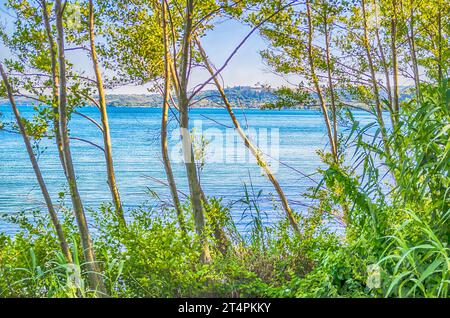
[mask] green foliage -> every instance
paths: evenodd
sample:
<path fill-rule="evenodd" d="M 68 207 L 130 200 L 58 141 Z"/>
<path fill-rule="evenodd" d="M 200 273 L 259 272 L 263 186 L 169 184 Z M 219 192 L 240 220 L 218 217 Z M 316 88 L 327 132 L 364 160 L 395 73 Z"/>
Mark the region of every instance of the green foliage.
<path fill-rule="evenodd" d="M 302 279 L 298 278 L 294 278 L 288 286 L 289 293 L 284 296 L 297 297 L 322 298 L 339 297 L 372 297 L 377 296 L 376 292 L 372 292 L 366 285 L 367 275 L 367 266 L 370 265 L 369 260 L 360 258 L 360 252 L 363 250 L 356 250 L 353 248 L 340 245 L 337 245 L 325 251 L 320 255 L 320 261 L 316 264 L 315 268 Z"/>
<path fill-rule="evenodd" d="M 244 184 L 243 197 L 239 202 L 246 231 L 239 232 L 228 207 L 218 198 L 205 198 L 206 232 L 212 255 L 212 263 L 200 264 L 200 240 L 195 230 L 190 206 L 186 203 L 182 209 L 187 221 L 187 233 L 181 232 L 172 210 L 148 205 L 129 211 L 127 228 L 121 224 L 110 205 L 104 205 L 97 211 L 90 211 L 89 220 L 94 232 L 94 249 L 109 296 L 119 297 L 448 297 L 450 266 L 449 242 L 450 238 L 450 90 L 448 78 L 449 44 L 448 4 L 437 0 L 425 5 L 393 7 L 391 1 L 379 1 L 378 7 L 343 1 L 307 1 L 313 8 L 305 14 L 302 6 L 284 6 L 286 1 L 240 1 L 209 1 L 195 1 L 193 36 L 200 37 L 213 27 L 217 18 L 233 17 L 255 25 L 268 19 L 259 31 L 272 47 L 260 53 L 269 65 L 280 75 L 296 75 L 306 82 L 294 89 L 283 87 L 275 92 L 241 87 L 226 90 L 231 102 L 239 105 L 260 99 L 268 102 L 264 108 L 278 109 L 308 105 L 322 95 L 322 110 L 329 102 L 335 121 L 341 108 L 342 121 L 348 126 L 346 133 L 335 137 L 338 149 L 334 155 L 318 150 L 323 165 L 317 172 L 321 180 L 305 196 L 313 202 L 305 211 L 294 211 L 299 221 L 301 235 L 293 235 L 288 221 L 283 218 L 267 226 L 267 211 L 261 210 L 262 192 Z M 70 265 L 59 251 L 60 247 L 50 221 L 38 211 L 5 217 L 6 221 L 19 225 L 20 231 L 13 236 L 0 235 L 0 297 L 94 297 L 96 293 L 87 287 L 87 266 L 83 261 L 80 240 L 70 209 L 64 205 L 64 193 L 60 193 L 59 211 L 74 261 Z M 111 84 L 144 83 L 160 80 L 163 73 L 163 49 L 160 1 L 113 1 L 105 0 L 98 3 L 96 22 L 104 42 L 100 52 L 106 66 L 116 74 Z M 47 34 L 43 21 L 43 9 L 33 1 L 9 0 L 5 5 L 17 15 L 12 32 L 0 31 L 0 38 L 13 55 L 5 64 L 17 96 L 32 94 L 35 102 L 35 117 L 23 121 L 27 131 L 34 140 L 51 136 L 51 126 L 59 122 L 54 110 L 55 98 L 49 92 L 52 84 L 49 36 L 56 37 L 54 28 Z M 412 46 L 412 38 L 416 39 L 418 66 L 422 67 L 431 83 L 415 85 L 416 92 L 401 95 L 399 110 L 392 107 L 392 88 L 367 77 L 369 72 L 386 73 L 389 81 L 392 61 L 384 61 L 382 56 L 394 40 Z M 69 3 L 64 13 L 66 41 L 68 45 L 82 46 L 87 39 L 87 9 L 85 1 Z M 69 111 L 91 101 L 94 84 L 68 62 Z M 167 1 L 171 15 L 170 45 L 176 47 L 182 39 L 184 18 L 179 1 Z M 351 100 L 351 108 L 363 104 L 373 120 L 364 126 L 345 108 Z M 206 163 L 204 152 L 207 142 L 203 138 L 195 148 L 200 171 Z M 401 66 L 415 62 L 400 48 Z M 392 125 L 386 128 L 380 113 L 386 109 Z M 312 37 L 328 39 L 326 48 L 310 41 Z M 172 53 L 175 65 L 182 56 L 175 49 Z M 397 29 L 392 28 L 392 12 L 397 14 Z M 194 48 L 190 64 L 200 62 Z M 48 1 L 47 12 L 53 20 L 52 2 Z M 201 92 L 193 102 L 199 102 L 209 92 Z M 383 100 L 382 109 L 378 109 L 374 99 Z M 415 20 L 405 18 L 412 12 L 416 14 Z M 0 96 L 6 95 L 1 83 Z M 219 103 L 216 95 L 209 100 Z"/>
<path fill-rule="evenodd" d="M 91 223 L 99 231 L 95 233 L 95 247 L 98 261 L 101 266 L 104 279 L 111 297 L 197 297 L 201 296 L 248 297 L 264 297 L 276 295 L 283 295 L 281 291 L 291 278 L 306 273 L 311 266 L 311 261 L 300 252 L 305 243 L 292 237 L 288 232 L 289 226 L 284 222 L 274 227 L 266 227 L 259 224 L 254 226 L 265 233 L 265 244 L 263 249 L 258 239 L 243 239 L 237 232 L 226 208 L 221 205 L 219 200 L 210 197 L 208 207 L 208 224 L 210 233 L 214 233 L 216 228 L 223 228 L 229 237 L 234 238 L 226 254 L 221 253 L 215 236 L 213 234 L 213 263 L 201 265 L 198 261 L 199 255 L 198 240 L 193 230 L 193 220 L 189 219 L 190 231 L 187 237 L 179 230 L 172 211 L 164 212 L 142 208 L 130 212 L 131 221 L 126 229 L 120 226 L 115 214 L 108 206 L 104 206 L 98 211 L 91 211 Z M 58 251 L 58 243 L 51 228 L 48 218 L 37 212 L 30 215 L 23 214 L 6 220 L 20 226 L 21 230 L 13 237 L 2 235 L 0 239 L 1 250 L 0 293 L 1 297 L 90 297 L 94 294 L 86 288 L 84 265 L 80 260 L 79 239 L 69 217 L 65 221 L 64 228 L 69 237 L 74 257 L 74 264 L 68 264 Z M 74 270 L 80 274 L 74 277 Z M 315 239 L 318 243 L 322 239 Z"/>
<path fill-rule="evenodd" d="M 404 212 L 411 218 L 403 223 L 391 238 L 385 257 L 380 260 L 381 264 L 390 269 L 391 276 L 389 278 L 390 283 L 387 287 L 386 296 L 409 297 L 448 297 L 450 268 L 450 250 L 448 246 L 447 239 L 438 233 L 440 227 L 448 222 L 449 213 L 432 225 L 422 219 L 409 210 Z"/>
<path fill-rule="evenodd" d="M 276 99 L 274 102 L 270 102 L 265 104 L 260 108 L 265 109 L 272 109 L 295 108 L 293 109 L 299 108 L 303 108 L 307 107 L 312 104 L 313 100 L 310 93 L 300 87 L 294 90 L 288 87 L 281 87 L 275 91 L 275 95 Z"/>
<path fill-rule="evenodd" d="M 227 206 L 219 199 L 210 198 L 204 203 L 207 219 L 207 229 L 213 261 L 209 264 L 199 264 L 199 239 L 195 233 L 192 216 L 188 218 L 188 235 L 184 235 L 178 227 L 174 211 L 145 206 L 129 212 L 130 220 L 126 229 L 122 227 L 110 206 L 105 205 L 98 211 L 91 211 L 91 222 L 95 232 L 95 250 L 109 294 L 115 297 L 400 297 L 447 297 L 450 283 L 449 226 L 448 128 L 449 124 L 446 89 L 423 88 L 424 101 L 417 107 L 413 107 L 414 101 L 405 102 L 400 118 L 405 118 L 401 131 L 390 131 L 394 153 L 403 153 L 409 156 L 397 155 L 390 165 L 390 179 L 384 181 L 379 163 L 385 156 L 377 138 L 367 138 L 367 134 L 377 131 L 376 123 L 362 126 L 350 116 L 350 131 L 342 146 L 355 151 L 350 165 L 336 164 L 328 154 L 320 153 L 326 167 L 319 170 L 324 180 L 307 195 L 316 203 L 298 217 L 302 235 L 298 237 L 292 234 L 288 221 L 284 219 L 267 226 L 265 212 L 259 208 L 262 192 L 249 185 L 244 185 L 243 198 L 238 202 L 243 214 L 242 222 L 247 222 L 246 231 L 239 232 Z M 13 237 L 0 235 L 0 296 L 5 297 L 90 297 L 94 295 L 87 287 L 85 274 L 76 227 L 61 195 L 61 202 L 64 225 L 74 256 L 74 264 L 68 264 L 59 252 L 58 242 L 47 218 L 38 212 L 9 217 L 8 221 L 18 224 L 22 230 Z M 186 216 L 190 215 L 189 205 L 182 207 Z M 373 278 L 372 268 L 377 265 L 380 269 Z"/>

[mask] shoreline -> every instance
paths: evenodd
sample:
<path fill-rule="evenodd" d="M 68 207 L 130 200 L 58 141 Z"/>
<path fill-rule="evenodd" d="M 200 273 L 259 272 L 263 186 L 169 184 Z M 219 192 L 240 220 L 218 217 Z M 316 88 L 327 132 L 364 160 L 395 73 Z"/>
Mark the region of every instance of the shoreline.
<path fill-rule="evenodd" d="M 267 109 L 255 107 L 236 107 L 235 110 L 243 109 L 244 110 L 248 110 L 271 111 L 282 111 L 287 110 L 291 111 L 296 110 L 296 111 L 309 110 L 313 110 L 317 111 L 321 109 L 318 107 L 305 107 L 293 108 L 271 109 Z M 107 108 L 122 108 L 145 109 L 163 109 L 159 106 L 148 106 L 136 105 L 138 106 L 126 105 L 121 106 L 113 105 L 107 105 Z M 195 107 L 190 107 L 190 109 L 195 110 L 199 110 L 203 109 L 208 110 L 226 110 L 226 108 L 224 107 L 211 106 L 205 107 L 197 107 L 193 106 Z M 18 103 L 18 107 L 27 107 L 32 108 L 36 106 L 34 105 L 26 104 L 22 104 Z M 80 108 L 96 108 L 96 105 L 86 105 L 84 106 L 80 106 Z M 0 103 L 0 107 L 10 107 L 10 103 Z"/>

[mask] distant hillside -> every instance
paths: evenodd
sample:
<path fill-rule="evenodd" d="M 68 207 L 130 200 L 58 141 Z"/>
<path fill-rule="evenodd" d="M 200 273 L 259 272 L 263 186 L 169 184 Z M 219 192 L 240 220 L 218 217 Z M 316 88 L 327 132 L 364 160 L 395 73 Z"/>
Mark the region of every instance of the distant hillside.
<path fill-rule="evenodd" d="M 265 88 L 241 86 L 224 89 L 232 105 L 247 108 L 260 108 L 265 105 L 275 102 L 277 98 L 273 91 Z M 141 107 L 156 108 L 161 107 L 162 101 L 162 97 L 158 94 L 136 94 L 132 95 L 126 94 L 111 94 L 107 96 L 107 105 L 111 107 Z M 193 108 L 217 108 L 224 107 L 220 96 L 217 91 L 210 90 L 201 92 L 197 95 L 193 103 Z M 406 92 L 408 87 L 401 87 L 401 100 L 410 97 Z M 31 101 L 23 98 L 17 98 L 18 105 L 29 105 Z M 8 104 L 8 100 L 0 99 L 0 105 Z M 299 108 L 305 107 L 299 105 Z M 345 94 L 340 95 L 345 97 Z"/>
<path fill-rule="evenodd" d="M 275 100 L 275 95 L 270 91 L 266 89 L 240 86 L 225 89 L 227 95 L 231 103 L 236 106 L 240 104 L 242 107 L 251 108 L 258 108 L 267 103 Z M 109 94 L 107 97 L 107 105 L 111 107 L 141 107 L 156 108 L 161 107 L 162 102 L 162 97 L 158 94 Z M 211 108 L 222 107 L 222 101 L 217 91 L 211 91 L 213 90 L 200 92 L 195 99 L 192 107 L 197 108 Z M 16 101 L 18 105 L 30 105 L 33 101 L 23 98 L 17 98 Z M 9 103 L 7 99 L 0 99 L 0 104 L 5 105 Z"/>
<path fill-rule="evenodd" d="M 107 96 L 107 105 L 114 107 L 147 107 L 152 108 L 161 107 L 162 99 L 159 95 L 153 94 L 155 95 L 146 94 L 132 95 L 122 94 L 120 95 L 112 94 Z"/>
<path fill-rule="evenodd" d="M 264 104 L 272 101 L 275 99 L 275 95 L 267 89 L 238 86 L 240 87 L 226 88 L 225 90 L 230 102 L 236 105 L 240 104 L 244 107 L 249 108 L 259 108 Z M 148 107 L 152 108 L 161 107 L 162 101 L 162 97 L 156 94 L 138 95 L 107 95 L 107 102 L 108 106 L 119 107 Z M 193 104 L 193 108 L 207 108 L 222 107 L 222 101 L 220 96 L 217 91 L 203 91 L 197 95 Z"/>

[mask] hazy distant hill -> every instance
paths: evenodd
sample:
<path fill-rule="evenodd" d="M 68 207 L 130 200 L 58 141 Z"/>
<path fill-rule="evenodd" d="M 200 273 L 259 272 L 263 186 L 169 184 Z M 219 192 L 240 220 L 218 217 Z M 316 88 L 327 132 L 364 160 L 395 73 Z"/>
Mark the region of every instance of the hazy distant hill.
<path fill-rule="evenodd" d="M 241 104 L 242 107 L 251 108 L 257 108 L 268 102 L 272 102 L 275 98 L 275 95 L 269 90 L 260 88 L 239 86 L 225 89 L 227 95 L 231 103 L 235 105 Z M 158 94 L 111 94 L 107 96 L 107 105 L 113 107 L 145 107 L 154 108 L 161 107 L 162 101 L 162 97 Z M 196 108 L 208 108 L 221 107 L 221 98 L 217 91 L 203 91 L 196 96 L 193 105 Z M 19 105 L 27 105 L 31 104 L 30 101 L 24 98 L 17 98 L 16 102 Z M 8 104 L 7 99 L 0 99 L 0 104 Z"/>
<path fill-rule="evenodd" d="M 226 88 L 225 90 L 230 102 L 235 106 L 240 106 L 246 108 L 259 108 L 264 105 L 275 101 L 277 97 L 271 90 L 264 88 L 244 86 L 236 86 L 238 87 Z M 107 95 L 107 104 L 111 107 L 143 107 L 156 108 L 161 107 L 162 101 L 162 97 L 157 94 L 134 94 L 136 95 L 123 94 L 119 95 L 115 94 Z M 209 108 L 224 107 L 220 96 L 217 91 L 211 91 L 204 91 L 198 94 L 195 99 L 193 105 L 194 108 Z M 16 102 L 20 105 L 29 105 L 30 101 L 20 97 Z M 401 100 L 409 96 L 405 92 L 407 87 L 402 87 L 400 91 L 404 93 L 401 96 Z M 8 104 L 8 100 L 0 100 L 0 104 Z"/>
<path fill-rule="evenodd" d="M 240 104 L 244 107 L 249 108 L 258 108 L 264 104 L 272 101 L 275 99 L 275 95 L 267 89 L 240 86 L 238 87 L 226 88 L 225 90 L 230 102 L 236 105 Z M 123 106 L 136 107 L 161 107 L 162 101 L 162 97 L 159 95 L 127 95 L 108 95 L 107 100 L 108 106 L 119 107 Z M 198 108 L 204 108 L 221 107 L 222 105 L 220 96 L 217 91 L 205 91 L 198 94 L 195 99 L 193 107 Z"/>

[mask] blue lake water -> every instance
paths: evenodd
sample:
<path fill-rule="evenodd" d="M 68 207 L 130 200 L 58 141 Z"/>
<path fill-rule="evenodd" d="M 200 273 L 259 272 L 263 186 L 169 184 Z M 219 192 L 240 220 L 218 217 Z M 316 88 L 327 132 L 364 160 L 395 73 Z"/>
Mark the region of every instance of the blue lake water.
<path fill-rule="evenodd" d="M 250 133 L 274 159 L 270 160 L 277 177 L 295 210 L 305 211 L 309 201 L 301 195 L 315 183 L 301 174 L 313 174 L 321 164 L 315 150 L 327 148 L 326 131 L 320 111 L 300 110 L 267 111 L 253 110 L 237 111 L 243 126 L 250 127 Z M 160 154 L 159 131 L 162 110 L 156 108 L 109 108 L 109 113 L 115 165 L 119 189 L 126 209 L 132 209 L 151 199 L 148 190 L 153 190 L 163 199 L 169 200 L 169 190 L 154 179 L 166 180 Z M 262 210 L 268 213 L 268 221 L 276 220 L 281 212 L 273 212 L 272 186 L 249 155 L 234 149 L 237 154 L 233 155 L 233 147 L 242 142 L 228 133 L 234 130 L 225 128 L 231 124 L 227 111 L 221 109 L 195 109 L 190 112 L 191 121 L 196 123 L 195 132 L 201 131 L 210 142 L 206 149 L 205 165 L 201 173 L 201 180 L 204 191 L 209 196 L 223 197 L 226 204 L 243 198 L 243 184 L 252 184 L 256 192 L 263 190 L 260 202 Z M 45 207 L 38 187 L 20 135 L 0 130 L 0 214 L 11 214 Z M 110 195 L 106 181 L 104 158 L 100 150 L 88 144 L 73 139 L 72 149 L 80 192 L 86 207 L 95 208 L 102 202 L 110 202 Z M 50 191 L 56 200 L 58 193 L 67 189 L 53 140 L 42 140 L 39 144 L 39 162 Z M 70 124 L 71 135 L 101 144 L 102 140 L 100 132 L 95 125 L 80 116 L 74 115 Z M 179 190 L 188 193 L 184 165 L 174 160 L 173 169 Z M 171 127 L 175 132 L 170 141 L 171 153 L 177 154 L 176 147 L 179 142 L 176 133 L 177 122 L 172 118 Z M 243 208 L 235 203 L 232 208 L 233 215 L 242 227 L 247 221 L 242 219 Z M 13 121 L 13 117 L 8 106 L 0 106 L 3 122 Z M 94 108 L 83 108 L 80 112 L 99 120 L 98 110 Z M 355 112 L 355 117 L 362 122 L 371 120 L 366 112 Z M 20 107 L 23 117 L 33 116 L 33 109 L 29 107 Z M 16 229 L 8 224 L 0 223 L 0 231 L 12 232 Z M 269 140 L 266 146 L 264 140 Z"/>

